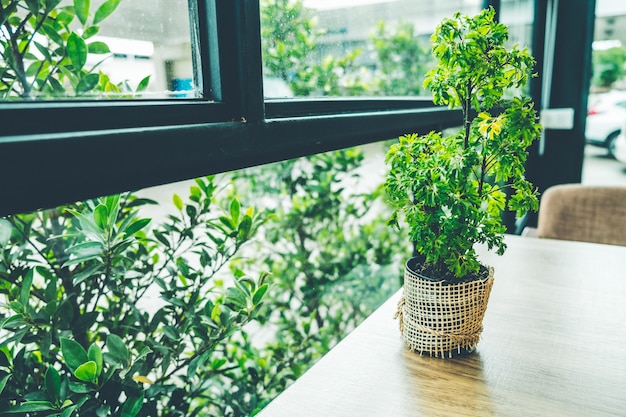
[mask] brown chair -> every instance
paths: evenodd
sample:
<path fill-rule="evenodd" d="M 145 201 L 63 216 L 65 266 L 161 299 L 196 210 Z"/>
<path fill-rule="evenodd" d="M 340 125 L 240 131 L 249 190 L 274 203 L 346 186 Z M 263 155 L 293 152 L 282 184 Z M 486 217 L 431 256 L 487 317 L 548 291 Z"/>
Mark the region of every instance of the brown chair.
<path fill-rule="evenodd" d="M 542 238 L 548 238 L 609 244 L 626 246 L 626 187 L 612 186 L 595 186 L 576 184 L 566 184 L 550 187 L 543 193 L 539 210 L 536 236 Z"/>

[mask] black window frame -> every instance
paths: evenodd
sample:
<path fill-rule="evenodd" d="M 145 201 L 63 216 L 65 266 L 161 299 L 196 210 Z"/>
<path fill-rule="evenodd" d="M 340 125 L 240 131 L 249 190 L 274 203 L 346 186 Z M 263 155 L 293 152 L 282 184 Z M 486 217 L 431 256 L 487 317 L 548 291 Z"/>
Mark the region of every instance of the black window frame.
<path fill-rule="evenodd" d="M 198 42 L 197 55 L 205 96 L 214 100 L 31 102 L 0 102 L 0 215 L 20 213 L 142 188 L 393 138 L 408 132 L 422 132 L 460 125 L 461 111 L 434 106 L 430 100 L 417 98 L 344 98 L 263 100 L 259 2 L 251 0 L 198 0 L 190 12 L 198 24 L 193 35 Z"/>

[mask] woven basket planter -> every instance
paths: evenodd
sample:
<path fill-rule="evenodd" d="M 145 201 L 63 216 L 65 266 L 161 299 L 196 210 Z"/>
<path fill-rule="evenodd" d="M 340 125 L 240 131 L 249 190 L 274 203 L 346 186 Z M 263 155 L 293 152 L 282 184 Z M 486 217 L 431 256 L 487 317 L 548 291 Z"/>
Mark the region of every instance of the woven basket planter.
<path fill-rule="evenodd" d="M 414 272 L 414 265 L 420 261 L 414 258 L 407 262 L 405 269 L 403 294 L 398 306 L 397 318 L 399 318 L 401 332 L 405 343 L 411 351 L 436 357 L 450 357 L 473 351 L 478 343 L 482 329 L 482 322 L 493 283 L 493 268 L 489 267 L 488 277 L 482 280 L 453 283 L 442 281 L 437 281 Z"/>

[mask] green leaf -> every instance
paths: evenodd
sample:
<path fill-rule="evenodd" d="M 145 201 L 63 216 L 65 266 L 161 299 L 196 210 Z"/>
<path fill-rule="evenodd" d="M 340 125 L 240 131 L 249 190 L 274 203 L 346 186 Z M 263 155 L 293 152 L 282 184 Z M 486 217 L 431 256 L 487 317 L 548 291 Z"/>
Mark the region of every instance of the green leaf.
<path fill-rule="evenodd" d="M 45 61 L 50 63 L 52 62 L 52 58 L 49 52 L 47 47 L 38 42 L 34 41 L 34 44 L 37 49 L 43 56 Z"/>
<path fill-rule="evenodd" d="M 123 340 L 118 336 L 114 334 L 109 334 L 106 340 L 106 344 L 109 354 L 121 364 L 125 366 L 129 363 L 129 352 Z"/>
<path fill-rule="evenodd" d="M 64 46 L 64 41 L 63 37 L 61 37 L 57 31 L 51 23 L 47 21 L 45 21 L 42 26 L 41 28 L 44 33 L 46 36 L 46 38 L 60 46 Z"/>
<path fill-rule="evenodd" d="M 103 204 L 99 204 L 93 211 L 94 219 L 96 226 L 103 230 L 106 230 L 108 223 L 108 211 L 107 207 Z"/>
<path fill-rule="evenodd" d="M 26 0 L 27 6 L 30 12 L 34 15 L 38 15 L 39 7 L 39 0 Z"/>
<path fill-rule="evenodd" d="M 114 194 L 109 196 L 105 199 L 105 203 L 108 211 L 108 217 L 109 221 L 108 224 L 112 226 L 116 224 L 120 208 L 120 194 Z"/>
<path fill-rule="evenodd" d="M 220 324 L 221 324 L 221 311 L 219 303 L 216 303 L 213 308 L 211 312 L 211 318 L 215 323 Z"/>
<path fill-rule="evenodd" d="M 178 194 L 174 194 L 173 197 L 173 202 L 175 206 L 178 210 L 182 210 L 183 208 L 183 202 L 181 198 Z"/>
<path fill-rule="evenodd" d="M 264 296 L 268 289 L 268 284 L 263 284 L 265 285 L 260 286 L 255 292 L 252 300 L 255 305 L 259 304 Z"/>
<path fill-rule="evenodd" d="M 75 245 L 69 248 L 68 252 L 75 256 L 84 257 L 94 255 L 98 255 L 102 254 L 103 250 L 103 243 L 96 241 L 87 241 Z"/>
<path fill-rule="evenodd" d="M 63 264 L 63 267 L 74 265 L 89 261 L 98 259 L 102 253 L 98 252 L 99 253 L 82 253 L 78 256 L 74 256 Z M 100 265 L 96 265 L 92 268 L 87 269 L 89 270 L 82 272 L 92 272 L 88 275 L 81 273 L 73 277 L 73 280 L 76 284 L 83 281 L 84 279 L 88 278 L 92 275 L 99 269 Z"/>
<path fill-rule="evenodd" d="M 250 233 L 250 231 L 252 227 L 252 220 L 250 216 L 246 215 L 242 218 L 242 219 L 238 227 L 238 231 L 239 237 L 243 239 L 247 239 Z"/>
<path fill-rule="evenodd" d="M 141 92 L 145 91 L 149 84 L 151 75 L 148 75 L 141 80 L 137 87 L 136 92 Z"/>
<path fill-rule="evenodd" d="M 189 364 L 187 370 L 187 377 L 192 378 L 196 373 L 198 367 L 204 368 L 206 362 L 213 352 L 211 351 L 207 351 L 192 359 Z"/>
<path fill-rule="evenodd" d="M 63 86 L 57 79 L 53 78 L 49 78 L 48 80 L 48 84 L 49 84 L 54 93 L 54 95 L 60 96 L 64 94 L 65 94 L 65 89 Z"/>
<path fill-rule="evenodd" d="M 64 29 L 68 28 L 73 21 L 76 16 L 75 10 L 71 7 L 63 7 L 57 10 L 60 12 L 56 15 L 55 22 L 56 27 L 60 29 L 62 26 Z"/>
<path fill-rule="evenodd" d="M 234 307 L 241 310 L 246 309 L 248 302 L 245 294 L 239 289 L 230 287 L 226 291 L 226 298 L 225 300 L 228 306 Z"/>
<path fill-rule="evenodd" d="M 45 0 L 46 11 L 51 11 L 59 5 L 59 3 L 63 0 Z"/>
<path fill-rule="evenodd" d="M 89 53 L 98 54 L 103 54 L 110 53 L 110 49 L 108 45 L 106 43 L 99 41 L 95 41 L 97 42 L 92 42 L 88 44 L 88 51 Z"/>
<path fill-rule="evenodd" d="M 153 352 L 149 347 L 145 346 L 139 352 L 134 359 L 134 363 L 138 363 L 137 362 L 145 357 L 149 354 Z"/>
<path fill-rule="evenodd" d="M 168 248 L 172 245 L 171 244 L 165 234 L 157 230 L 154 230 L 154 234 L 157 240 L 161 243 L 166 247 Z"/>
<path fill-rule="evenodd" d="M 79 407 L 77 405 L 73 405 L 64 409 L 63 411 L 60 415 L 60 417 L 71 417 L 73 412 Z"/>
<path fill-rule="evenodd" d="M 37 78 L 37 76 L 42 69 L 42 64 L 36 61 L 31 63 L 28 67 L 25 76 Z"/>
<path fill-rule="evenodd" d="M 121 0 L 108 0 L 99 7 L 96 12 L 94 17 L 93 24 L 97 24 L 103 21 L 115 11 L 119 4 Z"/>
<path fill-rule="evenodd" d="M 0 394 L 1 394 L 5 387 L 8 381 L 11 376 L 11 374 L 8 374 L 1 378 L 0 379 Z"/>
<path fill-rule="evenodd" d="M 211 364 L 211 369 L 213 370 L 217 370 L 227 363 L 227 360 L 223 358 L 215 358 Z"/>
<path fill-rule="evenodd" d="M 187 205 L 185 210 L 187 215 L 191 218 L 194 219 L 197 215 L 197 211 L 196 207 L 191 205 Z"/>
<path fill-rule="evenodd" d="M 231 220 L 235 225 L 239 223 L 240 210 L 241 210 L 239 201 L 237 199 L 233 199 L 231 202 L 230 209 Z"/>
<path fill-rule="evenodd" d="M 45 377 L 45 383 L 47 394 L 52 398 L 54 402 L 58 401 L 60 398 L 60 376 L 57 370 L 53 366 L 49 366 L 46 372 Z"/>
<path fill-rule="evenodd" d="M 144 399 L 144 392 L 141 392 L 140 397 L 131 397 L 127 399 L 122 408 L 121 413 L 121 417 L 134 417 L 138 414 L 142 407 Z"/>
<path fill-rule="evenodd" d="M 189 190 L 192 197 L 194 197 L 195 201 L 199 201 L 202 195 L 202 193 L 199 187 L 195 186 L 191 186 Z"/>
<path fill-rule="evenodd" d="M 165 336 L 174 341 L 176 341 L 180 339 L 180 335 L 178 331 L 174 327 L 170 326 L 163 326 L 163 332 Z"/>
<path fill-rule="evenodd" d="M 97 370 L 97 366 L 95 361 L 89 361 L 82 364 L 75 370 L 74 374 L 76 378 L 82 381 L 89 382 L 94 382 L 96 378 Z"/>
<path fill-rule="evenodd" d="M 79 95 L 83 94 L 92 90 L 97 86 L 100 77 L 99 74 L 94 73 L 86 75 L 82 78 L 76 87 L 76 93 Z"/>
<path fill-rule="evenodd" d="M 73 70 L 76 74 L 83 68 L 85 64 L 87 59 L 88 49 L 86 44 L 82 37 L 73 31 L 68 38 L 66 47 L 69 58 L 73 66 Z"/>
<path fill-rule="evenodd" d="M 66 364 L 73 373 L 79 366 L 88 361 L 87 353 L 83 347 L 77 342 L 73 340 L 63 337 L 60 338 L 61 344 L 61 350 Z"/>
<path fill-rule="evenodd" d="M 99 377 L 102 371 L 103 365 L 103 356 L 101 348 L 94 342 L 89 348 L 87 353 L 88 355 L 88 359 L 96 363 L 96 377 Z"/>
<path fill-rule="evenodd" d="M 89 15 L 90 4 L 90 0 L 74 0 L 74 7 L 76 14 L 83 26 L 86 25 L 87 20 Z"/>
<path fill-rule="evenodd" d="M 44 310 L 48 315 L 53 316 L 54 316 L 56 312 L 58 307 L 58 303 L 57 302 L 53 300 L 54 301 L 48 301 L 45 306 L 44 309 Z"/>
<path fill-rule="evenodd" d="M 12 18 L 16 11 L 18 6 L 19 1 L 13 1 L 8 4 L 4 4 L 5 2 L 3 3 L 4 7 L 2 11 L 1 13 L 0 11 L 0 25 L 3 26 L 8 21 Z"/>
<path fill-rule="evenodd" d="M 142 229 L 147 225 L 150 223 L 151 219 L 147 218 L 143 218 L 145 219 L 140 219 L 131 224 L 126 230 L 125 232 L 127 236 L 133 235 Z"/>
<path fill-rule="evenodd" d="M 22 314 L 24 310 L 24 305 L 21 303 L 17 301 L 11 301 L 9 304 L 10 308 L 15 312 L 19 314 Z"/>
<path fill-rule="evenodd" d="M 55 407 L 51 402 L 47 401 L 28 401 L 22 403 L 18 406 L 14 408 L 4 411 L 4 414 L 14 414 L 32 412 L 37 412 L 53 410 Z"/>
<path fill-rule="evenodd" d="M 29 303 L 30 292 L 32 284 L 33 278 L 33 270 L 29 269 L 25 274 L 23 278 L 22 283 L 20 294 L 20 303 L 24 306 L 28 305 Z"/>
<path fill-rule="evenodd" d="M 81 394 L 88 393 L 94 390 L 91 386 L 90 386 L 81 382 L 70 381 L 69 383 L 69 387 L 70 391 L 76 393 Z"/>
<path fill-rule="evenodd" d="M 229 230 L 234 230 L 235 228 L 235 227 L 232 222 L 231 219 L 225 216 L 220 216 L 219 219 Z"/>
<path fill-rule="evenodd" d="M 72 413 L 77 409 L 80 409 L 87 400 L 90 399 L 90 396 L 85 395 L 79 397 L 75 403 L 68 399 L 63 402 L 62 407 L 66 407 L 60 415 L 60 417 L 71 417 Z"/>
<path fill-rule="evenodd" d="M 11 237 L 13 228 L 11 224 L 8 220 L 4 219 L 0 219 L 0 247 L 3 247 L 7 245 Z"/>
<path fill-rule="evenodd" d="M 100 28 L 97 26 L 90 26 L 86 28 L 85 28 L 83 32 L 83 39 L 88 39 L 94 36 L 98 33 L 99 33 Z M 95 53 L 97 52 L 92 52 Z"/>
<path fill-rule="evenodd" d="M 92 233 L 97 236 L 103 241 L 105 241 L 105 237 L 102 234 L 102 230 L 96 225 L 94 221 L 93 216 L 89 216 L 71 209 L 67 209 L 67 211 L 77 218 L 79 219 L 80 225 L 85 232 Z"/>

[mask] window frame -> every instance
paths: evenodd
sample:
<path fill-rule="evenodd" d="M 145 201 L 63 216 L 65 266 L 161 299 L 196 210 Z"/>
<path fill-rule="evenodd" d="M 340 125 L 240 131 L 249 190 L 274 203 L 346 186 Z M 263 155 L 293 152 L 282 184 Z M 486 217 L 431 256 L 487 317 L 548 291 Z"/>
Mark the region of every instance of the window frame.
<path fill-rule="evenodd" d="M 105 195 L 124 192 L 277 161 L 389 139 L 408 132 L 422 132 L 460 125 L 461 111 L 434 106 L 430 100 L 410 98 L 344 98 L 263 100 L 259 2 L 246 0 L 198 0 L 190 11 L 198 23 L 193 34 L 199 42 L 197 57 L 205 96 L 215 100 L 91 101 L 15 103 L 0 103 L 0 120 L 5 121 L 0 132 L 0 215 L 25 212 Z"/>

